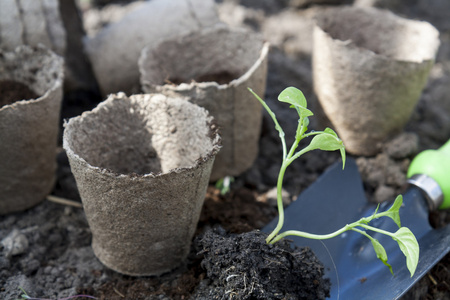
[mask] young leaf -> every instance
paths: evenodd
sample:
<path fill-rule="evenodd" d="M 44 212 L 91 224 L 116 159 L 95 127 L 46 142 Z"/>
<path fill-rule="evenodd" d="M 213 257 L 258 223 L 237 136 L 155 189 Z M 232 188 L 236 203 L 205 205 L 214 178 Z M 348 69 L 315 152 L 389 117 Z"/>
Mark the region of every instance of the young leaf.
<path fill-rule="evenodd" d="M 417 267 L 419 258 L 419 251 L 420 253 L 419 245 L 413 233 L 406 227 L 402 227 L 391 237 L 398 243 L 399 247 L 405 256 L 406 260 L 407 267 L 411 274 L 411 278 L 413 276 Z"/>
<path fill-rule="evenodd" d="M 297 121 L 299 122 L 297 128 L 296 133 L 296 137 L 295 135 L 296 140 L 301 140 L 303 135 L 308 129 L 309 121 L 308 117 L 304 117 L 302 121 L 301 120 Z"/>
<path fill-rule="evenodd" d="M 312 139 L 310 145 L 307 147 L 311 148 L 310 150 L 318 149 L 328 151 L 332 151 L 340 149 L 344 149 L 343 141 L 338 138 L 336 133 L 331 129 L 330 128 L 326 128 L 323 132 L 317 135 Z"/>
<path fill-rule="evenodd" d="M 304 134 L 307 130 L 309 125 L 309 119 L 310 118 L 306 117 L 304 118 L 303 119 L 302 124 L 302 128 L 303 128 L 300 136 Z"/>
<path fill-rule="evenodd" d="M 398 195 L 390 209 L 384 213 L 385 215 L 389 217 L 397 224 L 400 229 L 401 227 L 401 222 L 399 213 L 399 209 L 401 208 L 403 201 L 402 195 Z"/>
<path fill-rule="evenodd" d="M 299 115 L 300 119 L 313 115 L 312 111 L 310 111 L 307 107 L 307 103 L 306 99 L 303 94 L 299 89 L 292 87 L 288 87 L 281 92 L 278 97 L 278 101 L 291 104 L 290 108 L 295 108 L 297 111 Z"/>
<path fill-rule="evenodd" d="M 293 87 L 290 87 L 286 88 L 279 94 L 278 99 L 279 101 L 284 102 L 291 104 L 295 106 L 299 106 L 305 108 L 307 108 L 307 103 L 306 99 L 303 94 L 299 89 Z"/>
<path fill-rule="evenodd" d="M 345 147 L 342 141 L 332 129 L 326 128 L 323 132 L 317 133 L 311 141 L 309 145 L 302 150 L 303 153 L 314 150 L 318 149 L 328 151 L 340 150 L 344 170 L 346 157 L 345 151 Z"/>
<path fill-rule="evenodd" d="M 338 137 L 335 131 L 334 132 L 331 128 L 327 128 L 323 131 L 334 136 L 340 141 L 341 147 L 339 148 L 342 159 L 343 167 L 343 170 L 345 166 L 346 156 L 345 147 L 343 143 Z"/>
<path fill-rule="evenodd" d="M 389 268 L 392 275 L 394 275 L 391 265 L 388 263 L 387 262 L 388 259 L 387 254 L 384 248 L 378 240 L 373 238 L 370 238 L 372 243 L 372 245 L 376 253 L 378 259 L 379 259 Z"/>

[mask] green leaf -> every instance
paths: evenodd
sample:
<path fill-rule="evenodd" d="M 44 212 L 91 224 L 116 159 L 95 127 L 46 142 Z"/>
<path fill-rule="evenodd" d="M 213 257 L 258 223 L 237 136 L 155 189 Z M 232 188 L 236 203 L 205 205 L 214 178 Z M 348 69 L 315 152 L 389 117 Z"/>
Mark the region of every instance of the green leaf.
<path fill-rule="evenodd" d="M 219 190 L 221 195 L 226 195 L 231 189 L 230 187 L 232 182 L 234 182 L 234 177 L 232 176 L 226 176 L 222 178 L 221 178 L 216 182 L 215 187 Z"/>
<path fill-rule="evenodd" d="M 393 234 L 392 238 L 398 243 L 399 247 L 405 256 L 406 260 L 407 267 L 411 274 L 411 278 L 413 276 L 417 267 L 419 258 L 419 251 L 420 253 L 419 245 L 413 233 L 406 227 L 401 227 L 398 231 Z"/>
<path fill-rule="evenodd" d="M 290 105 L 290 108 L 295 108 L 297 110 L 300 120 L 307 117 L 315 115 L 313 113 L 313 112 L 306 108 L 296 105 Z"/>
<path fill-rule="evenodd" d="M 336 137 L 337 139 L 338 137 L 338 136 L 335 131 L 330 128 L 326 127 L 328 128 L 325 128 L 324 132 L 332 135 Z"/>
<path fill-rule="evenodd" d="M 305 129 L 306 132 L 308 125 L 309 127 L 309 118 L 305 117 L 303 120 L 303 125 Z"/>
<path fill-rule="evenodd" d="M 394 275 L 392 268 L 392 266 L 388 263 L 387 262 L 388 259 L 387 254 L 384 248 L 378 240 L 373 238 L 370 238 L 372 243 L 372 245 L 376 253 L 378 259 L 379 259 L 389 268 L 392 275 Z"/>
<path fill-rule="evenodd" d="M 300 120 L 298 121 L 299 123 L 297 127 L 295 139 L 296 137 L 296 140 L 301 140 L 304 133 L 308 130 L 309 120 L 307 117 L 304 117 L 302 123 L 300 123 Z"/>
<path fill-rule="evenodd" d="M 398 226 L 400 229 L 401 227 L 401 222 L 399 213 L 399 209 L 401 208 L 403 201 L 402 195 L 398 195 L 395 200 L 394 203 L 389 210 L 385 212 L 386 216 L 390 217 Z"/>
<path fill-rule="evenodd" d="M 307 102 L 305 97 L 302 92 L 298 89 L 293 87 L 288 87 L 281 92 L 278 97 L 278 101 L 291 104 L 290 108 L 295 108 L 297 111 L 299 115 L 300 119 L 313 115 L 312 111 L 310 111 L 307 107 Z"/>
<path fill-rule="evenodd" d="M 321 132 L 323 133 L 318 134 L 312 139 L 310 144 L 308 147 L 312 148 L 310 150 L 318 149 L 326 151 L 332 151 L 342 149 L 344 148 L 343 142 L 339 139 L 334 131 L 328 128 Z"/>
<path fill-rule="evenodd" d="M 343 170 L 345 166 L 346 156 L 345 147 L 343 143 L 339 138 L 335 131 L 330 128 L 327 127 L 324 131 L 326 133 L 331 135 L 335 137 L 338 142 L 339 146 L 340 153 L 342 158 Z M 333 151 L 338 149 L 334 149 L 332 150 L 327 150 L 329 151 Z M 322 150 L 324 150 L 323 148 Z"/>
<path fill-rule="evenodd" d="M 306 99 L 303 94 L 300 90 L 294 87 L 290 87 L 286 88 L 279 94 L 278 99 L 279 101 L 284 102 L 291 104 L 295 106 L 299 106 L 305 108 L 307 108 L 307 103 Z"/>

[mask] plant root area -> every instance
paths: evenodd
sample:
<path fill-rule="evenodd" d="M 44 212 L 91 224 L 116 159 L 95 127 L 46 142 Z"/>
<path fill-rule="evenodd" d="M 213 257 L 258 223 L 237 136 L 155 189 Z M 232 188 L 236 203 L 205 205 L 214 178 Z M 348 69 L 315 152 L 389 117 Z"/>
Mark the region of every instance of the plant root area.
<path fill-rule="evenodd" d="M 264 112 L 258 157 L 250 169 L 234 179 L 230 192 L 222 196 L 212 183 L 208 188 L 191 251 L 185 263 L 169 273 L 156 277 L 134 277 L 122 275 L 103 266 L 93 253 L 91 245 L 92 236 L 81 203 L 77 188 L 64 151 L 60 147 L 57 156 L 58 166 L 55 186 L 52 195 L 72 200 L 74 205 L 57 203 L 47 200 L 23 212 L 0 216 L 0 300 L 22 299 L 21 287 L 30 297 L 56 300 L 76 295 L 88 295 L 103 300 L 271 299 L 324 299 L 329 289 L 320 265 L 308 249 L 292 249 L 287 241 L 274 246 L 265 245 L 263 233 L 257 232 L 277 216 L 275 201 L 277 177 L 281 163 L 282 151 L 278 134 L 269 115 Z M 361 174 L 367 199 L 374 202 L 391 200 L 404 191 L 407 170 L 412 159 L 424 149 L 437 149 L 450 138 L 450 22 L 448 16 L 450 1 L 430 0 L 399 1 L 364 1 L 408 18 L 428 21 L 439 30 L 441 45 L 426 87 L 409 121 L 403 130 L 382 144 L 378 154 L 370 157 L 354 156 Z M 292 143 L 297 125 L 297 113 L 276 100 L 278 95 L 285 87 L 292 86 L 301 89 L 308 101 L 308 106 L 314 113 L 309 128 L 313 130 L 322 130 L 327 126 L 333 128 L 323 112 L 313 91 L 312 68 L 311 64 L 313 19 L 316 14 L 333 6 L 349 4 L 354 1 L 274 0 L 217 0 L 219 17 L 232 26 L 245 27 L 262 34 L 271 44 L 268 63 L 267 89 L 264 98 L 275 113 L 286 134 L 287 142 Z M 312 151 L 291 164 L 284 177 L 283 202 L 287 205 L 309 186 L 314 183 L 329 166 L 340 159 L 339 153 Z M 401 300 L 437 299 L 450 300 L 450 255 L 447 255 L 407 292 Z M 91 7 L 82 10 L 87 34 L 117 18 L 127 1 L 92 0 Z M 70 118 L 94 107 L 103 99 L 94 91 L 82 89 L 65 92 L 61 118 Z M 430 223 L 435 227 L 450 225 L 450 210 L 444 210 L 430 214 Z M 275 268 L 282 270 L 282 275 L 275 275 Z M 269 281 L 276 285 L 272 288 L 264 285 Z M 212 257 L 221 259 L 220 266 Z M 326 215 L 325 220 L 334 218 Z M 3 104 L 11 102 L 3 99 Z"/>
<path fill-rule="evenodd" d="M 222 299 L 226 297 L 231 299 L 235 298 L 244 299 L 324 299 L 329 295 L 330 281 L 323 278 L 324 268 L 309 248 L 291 247 L 291 243 L 287 239 L 274 244 L 267 244 L 265 240 L 268 235 L 258 231 L 253 231 L 241 234 L 228 234 L 221 226 L 208 231 L 196 240 L 196 245 L 199 249 L 199 253 L 204 256 L 201 265 L 206 271 L 207 279 L 202 281 L 194 295 L 194 299 Z"/>

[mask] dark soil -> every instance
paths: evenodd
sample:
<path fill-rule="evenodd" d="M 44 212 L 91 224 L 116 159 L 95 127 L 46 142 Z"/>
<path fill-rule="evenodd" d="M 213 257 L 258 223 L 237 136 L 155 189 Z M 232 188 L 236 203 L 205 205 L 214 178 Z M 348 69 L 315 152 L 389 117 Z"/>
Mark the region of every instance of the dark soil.
<path fill-rule="evenodd" d="M 259 231 L 253 231 L 241 234 L 228 234 L 223 228 L 217 227 L 213 230 L 209 230 L 196 240 L 195 244 L 198 248 L 200 254 L 204 256 L 201 265 L 206 271 L 207 277 L 203 280 L 193 296 L 194 299 L 268 299 L 324 299 L 329 296 L 330 282 L 323 278 L 324 268 L 314 255 L 310 249 L 293 247 L 289 241 L 285 240 L 273 245 L 264 242 L 267 235 Z"/>
<path fill-rule="evenodd" d="M 17 101 L 23 100 L 34 99 L 40 97 L 25 84 L 16 81 L 10 80 L 0 80 L 0 107 L 7 105 L 12 104 Z"/>
<path fill-rule="evenodd" d="M 196 82 L 216 82 L 219 84 L 227 84 L 233 80 L 238 78 L 240 76 L 237 76 L 227 71 L 222 71 L 222 72 L 207 74 L 201 75 L 197 77 L 191 79 L 187 79 L 187 80 L 176 78 L 170 79 L 166 82 L 173 84 L 189 83 L 193 81 Z"/>

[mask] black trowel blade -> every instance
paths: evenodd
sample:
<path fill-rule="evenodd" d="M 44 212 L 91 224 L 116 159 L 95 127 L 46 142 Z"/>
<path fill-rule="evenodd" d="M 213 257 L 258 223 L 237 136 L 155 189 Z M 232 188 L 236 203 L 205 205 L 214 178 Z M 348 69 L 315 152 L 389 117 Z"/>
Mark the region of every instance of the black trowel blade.
<path fill-rule="evenodd" d="M 420 247 L 420 255 L 418 267 L 412 278 L 406 266 L 406 259 L 395 241 L 386 236 L 374 235 L 386 249 L 388 260 L 394 270 L 394 276 L 390 273 L 389 269 L 377 258 L 369 239 L 355 232 L 347 232 L 335 238 L 319 241 L 292 236 L 288 238 L 293 240 L 295 244 L 301 247 L 309 246 L 325 266 L 325 276 L 331 279 L 331 299 L 397 299 L 402 295 L 433 266 L 450 251 L 450 225 L 440 229 L 433 229 L 429 224 L 426 202 L 419 190 L 411 187 L 403 196 L 403 206 L 400 210 L 402 225 L 407 227 L 413 232 L 417 239 Z M 362 217 L 372 215 L 377 205 L 368 203 L 365 197 L 361 178 L 354 160 L 348 158 L 344 171 L 341 163 L 337 163 L 332 166 L 313 184 L 300 195 L 285 211 L 285 223 L 282 230 L 298 230 L 318 234 L 327 234 L 335 231 L 350 223 L 358 220 Z M 383 218 L 370 222 L 373 226 L 394 232 L 398 229 L 394 222 L 388 218 Z M 276 225 L 276 218 L 262 230 L 269 233 Z M 380 211 L 388 209 L 392 203 L 385 203 L 380 206 Z"/>

